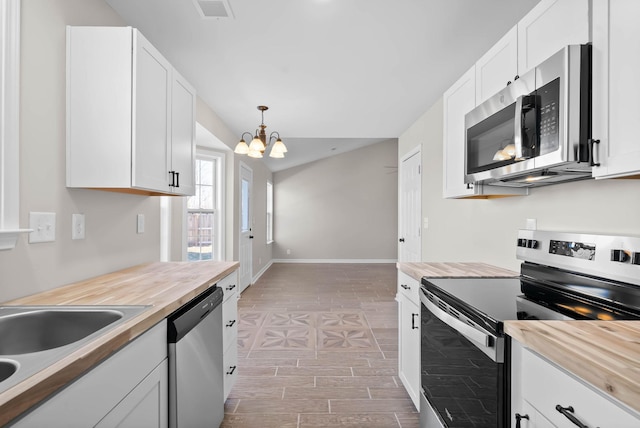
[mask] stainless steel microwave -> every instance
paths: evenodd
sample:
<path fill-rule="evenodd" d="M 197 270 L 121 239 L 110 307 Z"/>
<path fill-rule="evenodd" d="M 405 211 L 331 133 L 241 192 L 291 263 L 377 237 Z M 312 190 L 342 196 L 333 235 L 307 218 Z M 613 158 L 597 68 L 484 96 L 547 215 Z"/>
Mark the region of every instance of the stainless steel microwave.
<path fill-rule="evenodd" d="M 465 116 L 466 133 L 465 156 L 465 183 L 480 183 L 516 187 L 530 187 L 588 178 L 592 176 L 594 142 L 591 138 L 591 45 L 569 45 L 561 50 L 539 65 L 478 106 Z"/>

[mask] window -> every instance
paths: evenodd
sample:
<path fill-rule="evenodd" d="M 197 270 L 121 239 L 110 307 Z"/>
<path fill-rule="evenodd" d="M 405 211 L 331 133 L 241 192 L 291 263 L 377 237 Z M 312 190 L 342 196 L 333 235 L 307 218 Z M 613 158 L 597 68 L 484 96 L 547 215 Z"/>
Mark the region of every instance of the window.
<path fill-rule="evenodd" d="M 267 181 L 267 187 L 266 210 L 266 242 L 269 243 L 273 242 L 273 184 Z"/>
<path fill-rule="evenodd" d="M 0 250 L 11 249 L 15 247 L 19 234 L 30 230 L 19 229 L 19 189 L 18 185 L 19 181 L 19 102 L 20 18 L 20 0 L 0 0 L 0 124 L 0 188 Z"/>
<path fill-rule="evenodd" d="M 195 164 L 195 195 L 188 198 L 187 205 L 187 260 L 191 261 L 206 260 L 221 260 L 221 221 L 220 217 L 221 197 L 220 175 L 221 171 L 221 157 L 206 155 L 199 155 Z"/>

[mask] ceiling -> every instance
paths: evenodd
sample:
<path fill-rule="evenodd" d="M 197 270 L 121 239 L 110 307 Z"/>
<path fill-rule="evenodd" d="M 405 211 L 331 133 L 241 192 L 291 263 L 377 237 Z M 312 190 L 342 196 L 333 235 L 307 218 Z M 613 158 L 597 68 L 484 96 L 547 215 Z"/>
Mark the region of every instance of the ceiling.
<path fill-rule="evenodd" d="M 201 99 L 207 103 L 238 137 L 245 131 L 254 133 L 261 120 L 257 105 L 269 105 L 264 118 L 268 132 L 278 131 L 289 150 L 284 159 L 263 159 L 272 172 L 400 136 L 441 97 L 442 93 L 509 29 L 540 0 L 228 0 L 233 18 L 203 18 L 197 7 L 198 0 L 105 0 L 129 25 L 138 28 L 195 87 Z"/>

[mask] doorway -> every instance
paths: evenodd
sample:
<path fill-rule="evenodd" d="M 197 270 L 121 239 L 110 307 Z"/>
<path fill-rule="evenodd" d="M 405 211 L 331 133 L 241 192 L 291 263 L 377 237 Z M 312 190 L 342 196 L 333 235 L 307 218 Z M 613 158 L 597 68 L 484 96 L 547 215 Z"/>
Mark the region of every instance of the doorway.
<path fill-rule="evenodd" d="M 399 235 L 398 262 L 417 262 L 421 261 L 421 173 L 421 151 L 419 145 L 417 148 L 409 152 L 402 158 L 400 166 L 399 189 Z"/>
<path fill-rule="evenodd" d="M 240 172 L 239 176 L 240 182 L 239 237 L 239 291 L 241 292 L 251 284 L 252 278 L 252 241 L 253 237 L 252 233 L 253 221 L 251 199 L 253 180 L 253 171 L 245 164 L 240 161 Z"/>

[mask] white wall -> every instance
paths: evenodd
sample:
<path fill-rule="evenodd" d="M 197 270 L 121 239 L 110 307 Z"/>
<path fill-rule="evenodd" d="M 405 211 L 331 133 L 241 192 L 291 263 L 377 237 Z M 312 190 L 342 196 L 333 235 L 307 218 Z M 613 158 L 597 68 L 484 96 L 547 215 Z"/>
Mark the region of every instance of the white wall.
<path fill-rule="evenodd" d="M 482 200 L 451 200 L 442 198 L 442 142 L 443 104 L 441 99 L 415 122 L 399 139 L 399 158 L 417 145 L 422 145 L 422 162 L 423 166 L 422 199 L 423 216 L 428 217 L 429 228 L 423 231 L 423 261 L 472 261 L 485 262 L 506 268 L 519 269 L 519 262 L 515 257 L 515 246 L 517 230 L 525 227 L 527 217 L 537 219 L 537 229 L 613 234 L 640 235 L 638 216 L 640 209 L 640 180 L 592 180 L 561 184 L 532 189 L 529 196 Z"/>
<path fill-rule="evenodd" d="M 397 228 L 397 143 L 394 139 L 301 166 L 274 173 L 274 259 L 317 260 L 396 260 Z M 287 254 L 286 249 L 291 249 L 291 254 Z"/>
<path fill-rule="evenodd" d="M 0 251 L 0 302 L 48 289 L 71 282 L 140 263 L 159 259 L 159 198 L 65 188 L 65 49 L 66 25 L 123 25 L 121 19 L 101 0 L 26 0 L 22 3 L 21 34 L 20 158 L 20 227 L 28 227 L 29 211 L 55 212 L 57 216 L 56 229 L 56 241 L 52 243 L 29 244 L 26 236 L 20 237 L 16 250 Z M 71 213 L 84 213 L 86 218 L 86 240 L 71 241 Z M 145 214 L 146 234 L 136 234 L 136 217 L 138 213 Z"/>

